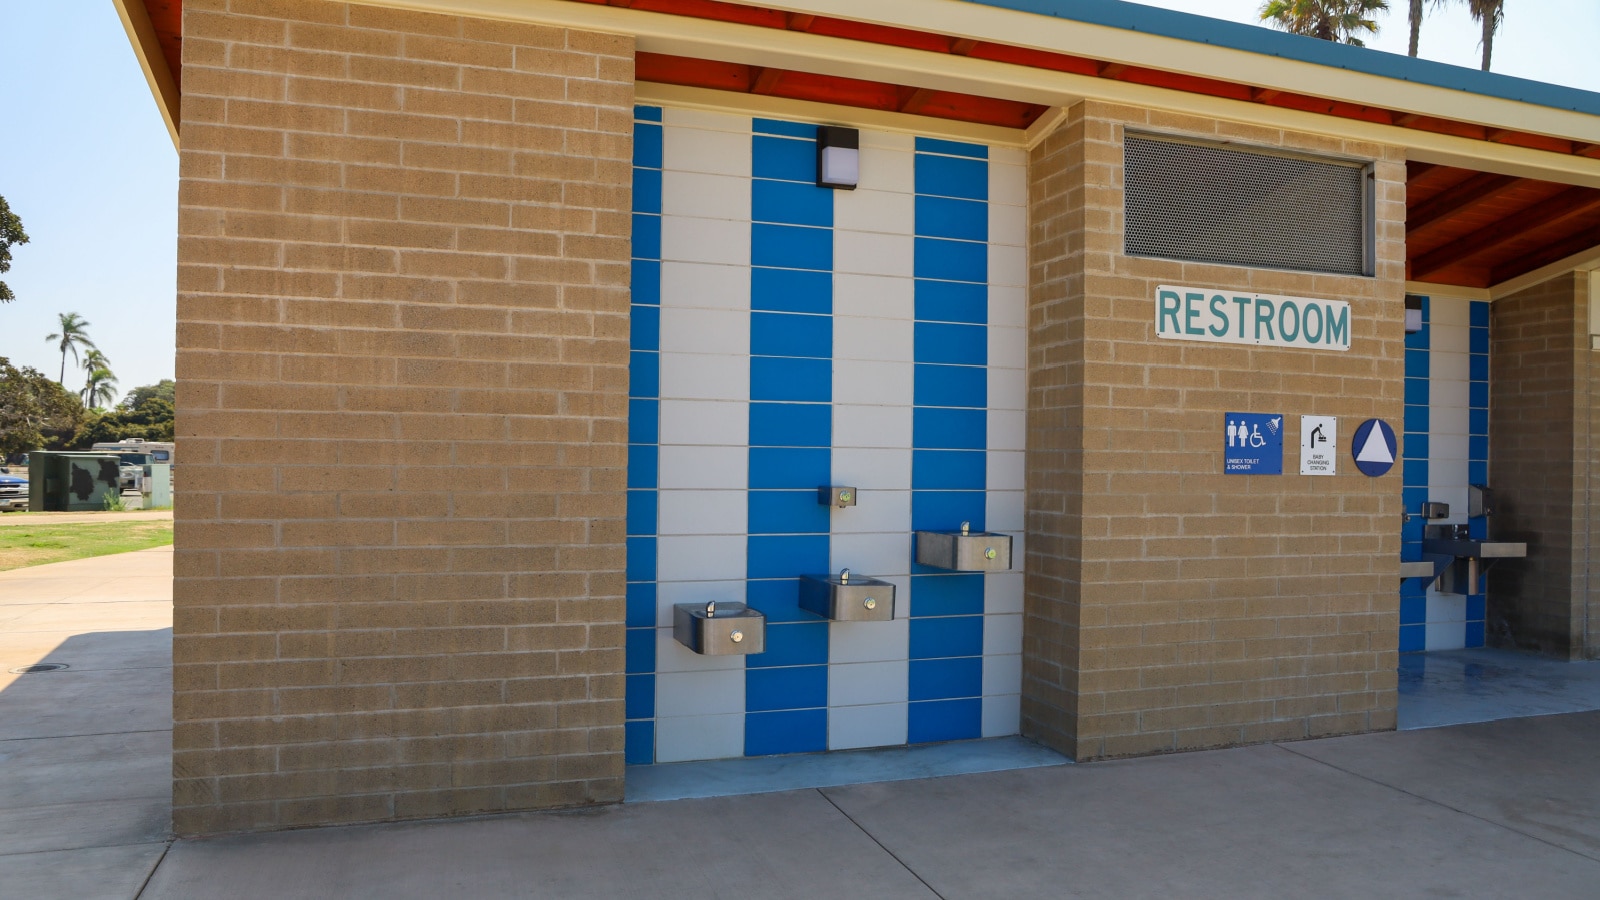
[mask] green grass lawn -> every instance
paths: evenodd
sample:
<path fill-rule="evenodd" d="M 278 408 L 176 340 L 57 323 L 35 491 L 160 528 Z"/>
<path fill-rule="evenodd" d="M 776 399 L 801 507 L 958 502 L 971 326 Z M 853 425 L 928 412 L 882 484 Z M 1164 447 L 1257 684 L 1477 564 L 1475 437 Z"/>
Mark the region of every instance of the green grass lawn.
<path fill-rule="evenodd" d="M 30 566 L 151 548 L 172 544 L 173 527 L 171 521 L 127 521 L 111 523 L 89 524 L 23 524 L 0 527 L 0 571 Z"/>

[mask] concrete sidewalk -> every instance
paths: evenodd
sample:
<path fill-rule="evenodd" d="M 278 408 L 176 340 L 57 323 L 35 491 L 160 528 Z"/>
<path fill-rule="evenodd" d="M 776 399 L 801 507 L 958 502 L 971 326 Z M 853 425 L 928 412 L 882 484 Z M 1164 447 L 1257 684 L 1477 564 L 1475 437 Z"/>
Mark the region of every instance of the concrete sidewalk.
<path fill-rule="evenodd" d="M 303 831 L 168 843 L 170 747 L 170 547 L 0 573 L 0 664 L 69 661 L 66 672 L 4 677 L 0 698 L 0 898 L 274 898 L 595 897 L 708 898 L 1353 897 L 1388 896 L 1594 898 L 1600 887 L 1600 711 L 1142 759 L 719 798 L 640 803 L 592 810 Z"/>
<path fill-rule="evenodd" d="M 167 845 L 170 826 L 171 667 L 171 546 L 0 572 L 0 897 L 127 899 L 135 896 Z M 38 663 L 65 663 L 68 669 L 38 674 L 15 675 L 8 670 Z"/>

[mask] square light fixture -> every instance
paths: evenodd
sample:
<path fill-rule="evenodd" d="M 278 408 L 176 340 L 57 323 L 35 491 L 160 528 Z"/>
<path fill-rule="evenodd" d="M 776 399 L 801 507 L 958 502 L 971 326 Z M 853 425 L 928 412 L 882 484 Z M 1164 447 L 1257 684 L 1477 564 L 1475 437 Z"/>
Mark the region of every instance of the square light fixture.
<path fill-rule="evenodd" d="M 859 131 L 855 129 L 822 125 L 818 130 L 817 151 L 818 156 L 817 185 L 826 188 L 854 190 L 859 183 Z"/>
<path fill-rule="evenodd" d="M 1405 295 L 1405 333 L 1410 334 L 1419 332 L 1423 329 L 1422 308 L 1422 297 L 1415 295 Z"/>

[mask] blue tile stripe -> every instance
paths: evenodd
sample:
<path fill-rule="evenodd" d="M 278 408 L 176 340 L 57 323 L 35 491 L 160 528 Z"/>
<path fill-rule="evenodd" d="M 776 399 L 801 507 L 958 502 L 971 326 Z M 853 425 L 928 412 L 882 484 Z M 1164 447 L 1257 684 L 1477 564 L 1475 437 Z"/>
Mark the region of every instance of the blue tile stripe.
<path fill-rule="evenodd" d="M 1419 515 L 1422 503 L 1428 500 L 1429 472 L 1429 396 L 1431 299 L 1424 296 L 1421 300 L 1423 328 L 1405 337 L 1405 389 L 1404 436 L 1402 452 L 1403 496 L 1404 509 L 1413 515 L 1402 526 L 1401 560 L 1420 561 L 1424 522 Z M 1426 584 L 1423 579 L 1407 579 L 1401 582 L 1399 652 L 1418 652 L 1425 648 Z"/>
<path fill-rule="evenodd" d="M 798 576 L 829 569 L 829 511 L 816 503 L 816 488 L 828 483 L 831 466 L 833 321 L 832 316 L 834 192 L 815 186 L 816 126 L 757 118 L 752 124 L 750 400 L 746 602 L 768 615 L 765 653 L 746 658 L 745 756 L 821 751 L 827 748 L 828 623 L 797 608 Z"/>
<path fill-rule="evenodd" d="M 1490 307 L 1488 301 L 1472 301 L 1470 305 L 1469 332 L 1470 369 L 1469 394 L 1469 446 L 1468 479 L 1470 484 L 1488 484 L 1489 386 Z M 1465 647 L 1470 648 L 1484 647 L 1485 643 L 1486 603 L 1486 577 L 1481 577 L 1479 583 L 1470 586 L 1466 601 L 1466 626 Z M 1478 540 L 1487 538 L 1487 520 L 1483 517 L 1471 517 L 1469 521 L 1470 535 Z"/>
<path fill-rule="evenodd" d="M 656 602 L 658 503 L 660 332 L 660 250 L 663 134 L 661 108 L 635 107 L 633 177 L 633 234 L 630 321 L 629 462 L 627 471 L 625 653 L 625 761 L 629 764 L 653 763 L 655 738 Z"/>
<path fill-rule="evenodd" d="M 987 419 L 988 148 L 922 137 L 916 141 L 914 259 L 915 289 L 912 502 L 912 530 L 953 530 L 966 520 L 978 530 L 985 528 Z M 981 575 L 958 574 L 914 565 L 909 593 L 908 743 L 978 738 L 981 734 L 984 580 Z"/>

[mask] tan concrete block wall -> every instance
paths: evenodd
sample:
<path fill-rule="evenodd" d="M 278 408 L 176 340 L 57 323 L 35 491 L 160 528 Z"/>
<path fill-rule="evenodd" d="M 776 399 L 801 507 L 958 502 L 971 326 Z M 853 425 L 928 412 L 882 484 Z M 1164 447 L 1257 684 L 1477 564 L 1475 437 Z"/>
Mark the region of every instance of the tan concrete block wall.
<path fill-rule="evenodd" d="M 1400 424 L 1403 403 L 1404 155 L 1392 148 L 1090 102 L 1081 111 L 1081 165 L 1074 174 L 1033 179 L 1036 253 L 1045 211 L 1062 198 L 1082 194 L 1081 262 L 1081 284 L 1052 281 L 1036 256 L 1032 324 L 1035 341 L 1055 333 L 1082 334 L 1062 355 L 1081 364 L 1081 549 L 1076 582 L 1030 576 L 1029 610 L 1059 609 L 1077 616 L 1076 725 L 1030 720 L 1026 728 L 1081 760 L 1393 728 L 1396 702 L 1400 468 L 1377 480 L 1359 475 L 1344 448 L 1337 478 L 1298 475 L 1299 415 L 1338 415 L 1343 446 L 1357 423 L 1372 416 Z M 1376 160 L 1377 204 L 1376 278 L 1344 277 L 1123 256 L 1123 132 L 1129 127 Z M 1344 353 L 1158 340 L 1152 300 L 1161 282 L 1339 299 L 1352 303 L 1352 348 Z M 1285 475 L 1231 476 L 1222 473 L 1222 426 L 1228 410 L 1285 413 Z M 1053 455 L 1030 445 L 1029 492 L 1064 481 L 1063 496 L 1071 496 L 1071 470 L 1061 476 L 1039 464 Z M 1025 710 L 1052 706 L 1037 680 L 1027 679 Z M 1034 350 L 1032 378 L 1054 378 L 1053 362 Z M 1036 388 L 1030 417 L 1059 415 Z M 1048 143 L 1033 154 L 1036 165 L 1064 149 Z M 1046 430 L 1030 426 L 1030 440 L 1046 439 Z"/>
<path fill-rule="evenodd" d="M 622 797 L 624 502 L 633 47 L 631 38 L 314 0 L 189 0 L 185 5 L 178 312 L 178 489 L 176 513 L 174 823 L 180 835 L 612 802 Z"/>
<path fill-rule="evenodd" d="M 1588 274 L 1571 273 L 1491 303 L 1490 485 L 1495 489 L 1495 514 L 1491 519 L 1492 537 L 1528 542 L 1528 558 L 1499 562 L 1489 573 L 1487 640 L 1493 645 L 1526 649 L 1564 658 L 1581 659 L 1586 654 L 1590 596 L 1589 547 L 1593 533 L 1588 496 L 1594 463 L 1592 437 L 1594 397 L 1588 337 Z"/>

